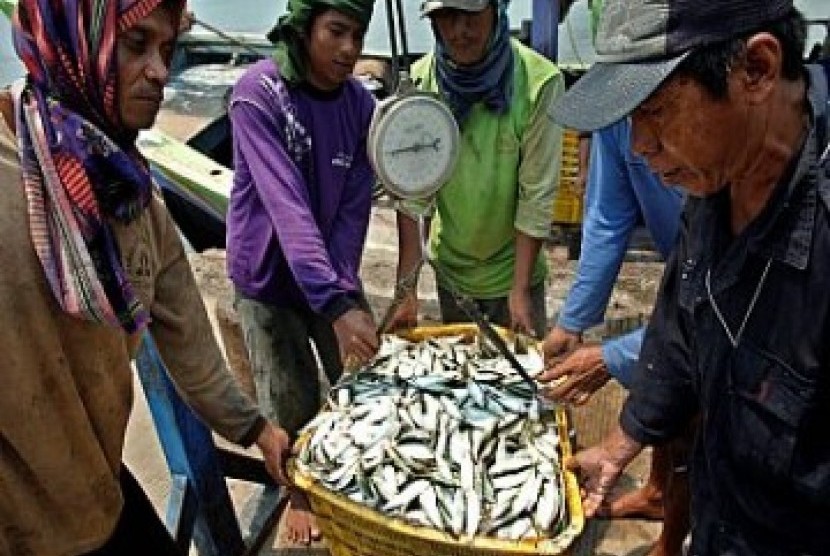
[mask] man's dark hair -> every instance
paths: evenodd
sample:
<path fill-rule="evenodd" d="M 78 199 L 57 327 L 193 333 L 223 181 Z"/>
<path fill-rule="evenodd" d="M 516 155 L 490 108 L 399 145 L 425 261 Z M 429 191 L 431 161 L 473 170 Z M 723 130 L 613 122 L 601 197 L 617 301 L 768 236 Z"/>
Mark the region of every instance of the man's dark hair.
<path fill-rule="evenodd" d="M 281 39 L 290 46 L 289 49 L 298 57 L 297 61 L 307 65 L 308 61 L 308 54 L 306 41 L 310 39 L 312 30 L 315 22 L 319 16 L 331 7 L 324 5 L 315 5 L 309 13 L 309 16 L 302 29 L 298 29 L 292 26 L 286 26 L 281 29 Z"/>
<path fill-rule="evenodd" d="M 306 37 L 310 37 L 314 24 L 319 16 L 325 12 L 333 8 L 330 6 L 321 4 L 319 5 L 315 5 L 311 10 L 304 31 Z"/>
<path fill-rule="evenodd" d="M 746 42 L 753 35 L 763 32 L 771 33 L 779 42 L 782 50 L 782 76 L 788 80 L 798 80 L 803 74 L 803 55 L 806 37 L 806 25 L 804 17 L 794 8 L 789 14 L 782 18 L 738 37 L 704 46 L 694 50 L 675 70 L 675 74 L 691 77 L 700 84 L 716 99 L 724 99 L 727 94 L 727 78 L 731 67 L 739 60 L 746 50 Z"/>
<path fill-rule="evenodd" d="M 308 68 L 309 56 L 307 42 L 311 36 L 314 24 L 318 18 L 323 12 L 327 11 L 330 7 L 323 5 L 316 5 L 311 10 L 308 18 L 302 31 L 289 26 L 283 30 L 283 37 L 286 43 L 290 44 L 293 50 L 300 59 L 306 72 Z"/>

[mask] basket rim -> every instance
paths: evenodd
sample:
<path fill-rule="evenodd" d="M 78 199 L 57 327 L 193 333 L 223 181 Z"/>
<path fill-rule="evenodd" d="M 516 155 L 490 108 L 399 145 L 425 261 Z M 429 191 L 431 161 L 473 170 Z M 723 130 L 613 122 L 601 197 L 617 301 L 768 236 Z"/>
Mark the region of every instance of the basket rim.
<path fill-rule="evenodd" d="M 362 505 L 326 488 L 315 479 L 303 474 L 297 466 L 296 457 L 292 456 L 287 463 L 288 474 L 295 486 L 306 492 L 311 497 L 317 497 L 344 515 L 356 515 L 376 527 L 388 529 L 396 534 L 453 547 L 463 543 L 466 548 L 507 553 L 531 553 L 552 556 L 564 553 L 584 529 L 585 518 L 576 474 L 563 463 L 572 456 L 567 412 L 559 405 L 555 410 L 561 460 L 560 468 L 565 491 L 565 502 L 568 514 L 568 525 L 555 537 L 542 537 L 519 540 L 509 540 L 479 535 L 472 538 L 457 538 L 450 534 L 433 528 L 413 525 L 400 518 L 386 515 L 372 508 Z M 414 341 L 429 338 L 477 333 L 476 324 L 464 324 L 418 327 L 397 332 L 397 336 Z M 300 436 L 295 445 L 299 447 L 308 440 L 308 433 Z M 507 336 L 513 333 L 499 328 L 500 333 Z"/>

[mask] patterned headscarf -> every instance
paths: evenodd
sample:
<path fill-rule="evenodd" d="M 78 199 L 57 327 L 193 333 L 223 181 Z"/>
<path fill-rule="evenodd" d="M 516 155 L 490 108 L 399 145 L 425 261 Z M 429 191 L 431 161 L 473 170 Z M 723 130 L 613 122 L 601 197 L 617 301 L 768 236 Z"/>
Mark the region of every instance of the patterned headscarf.
<path fill-rule="evenodd" d="M 510 41 L 509 19 L 507 12 L 510 0 L 490 0 L 496 9 L 497 19 L 484 59 L 474 66 L 459 66 L 454 63 L 441 39 L 440 35 L 435 29 L 436 43 L 435 50 L 437 82 L 459 124 L 463 124 L 475 103 L 482 102 L 489 110 L 501 114 L 509 110 L 513 92 L 514 57 Z"/>
<path fill-rule="evenodd" d="M 16 104 L 17 132 L 32 241 L 54 296 L 67 314 L 121 328 L 131 333 L 141 329 L 150 317 L 138 300 L 122 266 L 119 250 L 108 219 L 128 223 L 138 216 L 151 199 L 152 183 L 147 164 L 134 146 L 135 134 L 121 124 L 118 106 L 117 36 L 153 12 L 165 0 L 21 0 L 12 18 L 14 45 L 27 70 L 26 84 Z M 183 0 L 174 3 L 177 18 L 184 6 Z"/>
<path fill-rule="evenodd" d="M 314 10 L 320 7 L 331 8 L 353 17 L 362 24 L 364 28 L 368 26 L 373 11 L 375 0 L 289 0 L 285 13 L 268 35 L 268 39 L 276 45 L 274 57 L 283 79 L 294 84 L 303 80 L 306 75 L 306 63 L 302 41 L 302 37 L 306 30 Z"/>

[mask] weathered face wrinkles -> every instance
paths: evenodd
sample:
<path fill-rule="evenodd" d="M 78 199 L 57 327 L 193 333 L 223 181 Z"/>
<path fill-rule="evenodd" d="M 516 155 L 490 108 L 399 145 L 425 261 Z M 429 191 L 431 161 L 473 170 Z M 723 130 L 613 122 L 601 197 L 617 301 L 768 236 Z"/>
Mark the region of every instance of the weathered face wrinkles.
<path fill-rule="evenodd" d="M 695 196 L 711 195 L 727 185 L 730 162 L 741 150 L 742 130 L 746 125 L 745 112 L 732 97 L 716 100 L 700 85 L 691 78 L 679 76 L 671 78 L 632 113 L 632 143 L 634 151 L 645 157 L 653 171 L 659 174 L 664 183 L 679 183 Z"/>
<path fill-rule="evenodd" d="M 491 3 L 486 9 L 476 12 L 472 12 L 455 9 L 441 9 L 431 13 L 430 17 L 435 28 L 445 46 L 450 58 L 457 64 L 461 66 L 467 66 L 476 64 L 484 59 L 491 36 L 494 30 L 496 17 L 495 10 Z"/>
<path fill-rule="evenodd" d="M 149 128 L 153 125 L 163 99 L 163 90 L 169 76 L 169 69 L 177 35 L 175 14 L 163 3 L 146 17 L 127 30 L 120 33 L 117 38 L 118 89 L 118 108 L 121 121 L 126 129 L 133 131 Z"/>

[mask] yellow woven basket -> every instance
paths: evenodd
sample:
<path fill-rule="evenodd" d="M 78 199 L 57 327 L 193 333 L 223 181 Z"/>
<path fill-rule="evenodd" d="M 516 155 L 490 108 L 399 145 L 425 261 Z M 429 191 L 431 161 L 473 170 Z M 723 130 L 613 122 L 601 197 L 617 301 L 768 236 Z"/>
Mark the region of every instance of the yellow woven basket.
<path fill-rule="evenodd" d="M 460 540 L 446 533 L 426 527 L 416 527 L 396 518 L 391 518 L 354 502 L 325 488 L 313 479 L 301 473 L 291 460 L 288 469 L 296 485 L 306 492 L 322 533 L 333 556 L 513 556 L 566 555 L 571 544 L 582 531 L 585 522 L 577 481 L 572 472 L 564 470 L 565 500 L 568 513 L 564 529 L 553 537 L 512 541 L 479 536 L 471 540 Z M 478 332 L 474 325 L 464 324 L 415 328 L 400 334 L 404 338 L 414 341 L 444 336 L 468 335 L 473 338 Z M 571 455 L 566 412 L 557 409 L 556 416 L 560 438 L 560 456 L 563 460 Z M 299 443 L 306 441 L 308 437 L 300 437 Z"/>

